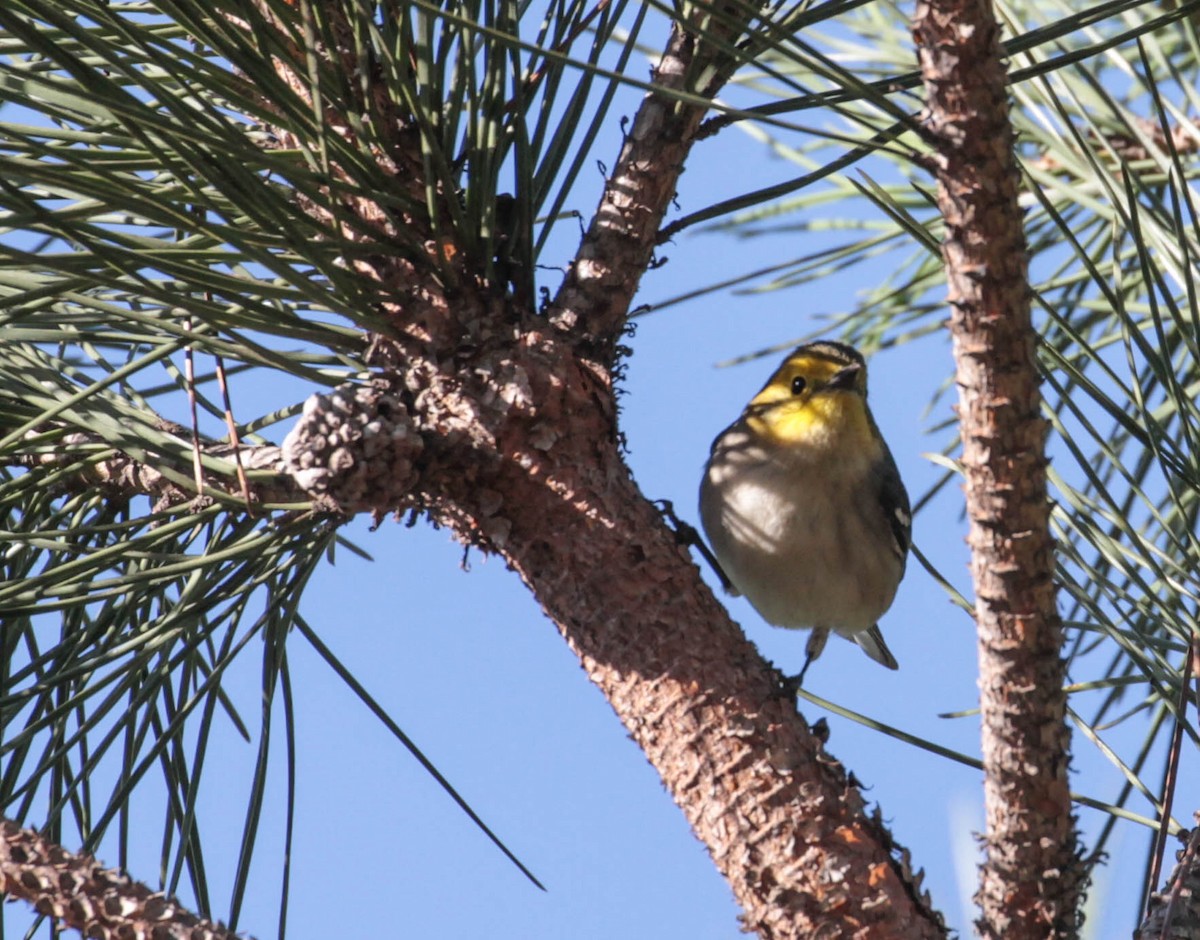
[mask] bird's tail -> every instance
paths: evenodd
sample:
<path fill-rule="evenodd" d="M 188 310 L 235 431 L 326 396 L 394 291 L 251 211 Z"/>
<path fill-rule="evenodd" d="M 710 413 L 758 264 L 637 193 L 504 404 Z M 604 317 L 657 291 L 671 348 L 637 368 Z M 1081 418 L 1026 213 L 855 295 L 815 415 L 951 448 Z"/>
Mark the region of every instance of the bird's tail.
<path fill-rule="evenodd" d="M 869 657 L 887 668 L 894 670 L 899 669 L 899 664 L 887 646 L 877 624 L 873 625 L 869 630 L 855 633 L 852 638 L 866 653 Z"/>

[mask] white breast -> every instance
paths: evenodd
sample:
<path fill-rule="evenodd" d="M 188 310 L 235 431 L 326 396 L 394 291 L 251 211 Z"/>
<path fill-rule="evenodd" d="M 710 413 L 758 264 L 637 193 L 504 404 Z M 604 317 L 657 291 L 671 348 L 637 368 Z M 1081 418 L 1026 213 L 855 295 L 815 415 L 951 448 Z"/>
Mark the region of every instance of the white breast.
<path fill-rule="evenodd" d="M 847 636 L 870 628 L 891 604 L 902 570 L 900 561 L 890 549 L 891 535 L 877 505 L 858 507 L 861 511 L 836 511 L 834 507 L 850 505 L 851 494 L 872 490 L 862 485 L 870 466 L 841 462 L 833 473 L 790 459 L 786 466 L 768 456 L 762 449 L 735 435 L 711 457 L 702 484 L 702 520 L 709 542 L 730 579 L 769 623 L 786 627 L 827 627 Z M 816 473 L 822 480 L 823 497 L 815 498 L 803 489 Z"/>

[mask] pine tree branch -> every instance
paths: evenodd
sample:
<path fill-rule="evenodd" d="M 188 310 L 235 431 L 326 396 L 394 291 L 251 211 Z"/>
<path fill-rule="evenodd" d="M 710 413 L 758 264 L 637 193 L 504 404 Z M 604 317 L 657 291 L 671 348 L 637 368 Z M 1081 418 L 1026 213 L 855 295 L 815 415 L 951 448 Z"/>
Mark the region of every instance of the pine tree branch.
<path fill-rule="evenodd" d="M 927 135 L 936 150 L 929 162 L 938 180 L 938 202 L 947 230 L 942 249 L 952 311 L 950 323 L 960 394 L 960 421 L 978 631 L 987 831 L 978 900 L 983 913 L 976 926 L 986 938 L 1075 937 L 1080 896 L 1075 827 L 1067 781 L 1069 732 L 1066 724 L 1061 624 L 1056 610 L 1053 547 L 1044 450 L 1047 430 L 1041 407 L 1013 132 L 1008 113 L 999 29 L 988 0 L 922 0 L 917 6 L 913 28 L 928 99 Z"/>
<path fill-rule="evenodd" d="M 228 477 L 206 474 L 204 494 L 195 493 L 187 458 L 149 453 L 139 458 L 112 448 L 99 434 L 82 431 L 69 431 L 61 436 L 53 451 L 14 456 L 17 465 L 54 474 L 53 492 L 78 492 L 97 487 L 118 500 L 146 496 L 153 500 L 155 512 L 193 500 L 198 496 L 218 496 L 232 500 L 244 500 L 245 494 L 232 474 Z M 239 451 L 244 467 L 251 471 L 266 471 L 272 475 L 265 480 L 262 473 L 255 474 L 248 489 L 251 505 L 301 502 L 308 499 L 307 494 L 285 476 L 281 449 L 272 445 L 242 446 Z M 206 443 L 201 446 L 201 457 L 231 460 L 233 451 L 229 445 Z M 109 450 L 109 456 L 97 458 L 92 455 L 98 450 Z M 180 454 L 189 443 L 180 439 Z"/>
<path fill-rule="evenodd" d="M 384 305 L 395 333 L 375 339 L 370 357 L 400 389 L 423 447 L 410 500 L 467 542 L 500 554 L 524 579 L 671 791 L 743 906 L 745 927 L 768 939 L 814 935 L 907 938 L 944 936 L 944 928 L 908 867 L 906 854 L 866 810 L 858 788 L 780 692 L 778 674 L 761 657 L 700 580 L 698 570 L 633 482 L 618 445 L 611 364 L 634 291 L 651 258 L 658 229 L 704 109 L 651 93 L 638 112 L 594 219 L 548 319 L 521 308 L 513 295 L 499 302 L 456 250 L 430 259 L 437 272 L 383 254 L 355 264 L 388 295 L 418 300 Z M 687 76 L 728 74 L 726 56 L 677 25 L 655 76 L 668 89 L 688 88 Z M 723 11 L 727 22 L 753 15 L 748 5 Z M 719 81 L 691 93 L 715 94 Z"/>
<path fill-rule="evenodd" d="M 1099 145 L 1098 149 L 1103 153 L 1102 147 L 1109 147 L 1125 164 L 1151 159 L 1155 154 L 1151 148 L 1164 153 L 1174 152 L 1182 156 L 1194 153 L 1200 149 L 1200 139 L 1190 125 L 1178 124 L 1166 128 L 1156 119 L 1130 117 L 1130 130 L 1123 132 L 1113 131 L 1106 134 L 1102 139 L 1093 131 L 1088 131 L 1088 137 Z M 1045 153 L 1032 162 L 1035 168 L 1054 173 L 1065 173 L 1069 172 L 1053 154 Z"/>
<path fill-rule="evenodd" d="M 0 819 L 0 895 L 27 900 L 37 911 L 79 931 L 82 935 L 103 940 L 233 940 L 237 935 L 218 925 L 196 916 L 171 899 L 118 872 L 104 868 L 91 856 L 72 853 L 7 819 Z"/>
<path fill-rule="evenodd" d="M 15 458 L 21 466 L 54 472 L 56 488 L 72 492 L 98 486 L 114 497 L 126 499 L 141 495 L 153 498 L 155 512 L 208 495 L 239 503 L 249 498 L 250 507 L 313 502 L 316 510 L 348 516 L 365 511 L 383 514 L 401 504 L 416 482 L 415 466 L 425 448 L 404 404 L 385 380 L 362 385 L 349 382 L 328 393 L 312 395 L 306 402 L 300 419 L 279 445 L 241 445 L 237 451 L 243 466 L 250 474 L 248 487 L 244 490 L 231 469 L 230 475 L 205 474 L 205 492 L 195 493 L 182 429 L 171 429 L 181 437 L 173 453 L 157 452 L 136 457 L 115 448 L 97 433 L 71 429 L 57 436 L 52 451 L 41 445 Z M 232 463 L 233 447 L 227 443 L 201 442 L 201 459 L 220 459 Z M 35 441 L 54 428 L 42 428 L 32 436 Z M 109 451 L 109 456 L 93 457 L 96 450 Z"/>
<path fill-rule="evenodd" d="M 697 139 L 698 128 L 708 110 L 707 106 L 681 102 L 662 92 L 647 94 L 625 136 L 623 146 L 595 213 L 551 308 L 551 321 L 598 349 L 600 362 L 611 367 L 619 337 L 624 328 L 634 294 L 651 261 L 663 219 L 674 195 L 685 161 Z M 651 80 L 665 92 L 692 91 L 709 98 L 719 90 L 719 83 L 700 90 L 689 88 L 690 76 L 721 74 L 724 56 L 704 45 L 686 25 L 677 21 Z M 744 13 L 733 11 L 729 15 L 744 18 Z"/>

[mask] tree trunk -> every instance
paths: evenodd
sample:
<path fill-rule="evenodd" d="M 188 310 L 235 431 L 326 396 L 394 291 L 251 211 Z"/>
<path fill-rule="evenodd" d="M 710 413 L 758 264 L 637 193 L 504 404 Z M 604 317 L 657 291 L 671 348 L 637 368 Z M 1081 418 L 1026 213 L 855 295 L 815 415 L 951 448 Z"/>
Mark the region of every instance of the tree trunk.
<path fill-rule="evenodd" d="M 977 895 L 983 913 L 977 925 L 983 936 L 1010 939 L 1076 936 L 1080 895 L 1075 825 L 1068 785 L 1069 733 L 1066 723 L 1061 627 L 1056 608 L 1045 450 L 1048 423 L 1042 418 L 1019 191 L 1020 177 L 1008 113 L 999 30 L 988 0 L 921 0 L 913 25 L 928 99 L 927 132 L 936 150 L 930 162 L 938 181 L 938 204 L 947 225 L 943 248 L 952 313 L 950 322 L 960 397 L 959 410 L 979 648 L 986 820 L 985 858 Z"/>

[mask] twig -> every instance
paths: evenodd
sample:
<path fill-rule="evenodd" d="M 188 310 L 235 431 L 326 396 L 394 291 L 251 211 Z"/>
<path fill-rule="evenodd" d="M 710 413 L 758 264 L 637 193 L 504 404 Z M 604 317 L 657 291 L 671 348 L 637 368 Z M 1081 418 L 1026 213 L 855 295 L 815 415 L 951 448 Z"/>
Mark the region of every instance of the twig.
<path fill-rule="evenodd" d="M 250 490 L 241 455 L 241 443 L 233 415 L 226 374 L 222 356 L 215 356 L 215 367 L 216 375 L 223 402 L 224 414 L 234 459 L 237 476 L 246 503 L 247 511 L 254 513 Z"/>
<path fill-rule="evenodd" d="M 189 343 L 185 351 L 185 378 L 190 409 L 192 444 L 193 471 L 196 493 L 199 497 L 204 494 L 204 476 L 201 455 L 201 444 L 198 423 L 197 399 L 195 389 L 194 351 Z M 190 316 L 185 316 L 182 324 L 184 331 L 191 332 L 192 327 Z"/>
<path fill-rule="evenodd" d="M 1149 917 L 1151 900 L 1161 873 L 1178 773 L 1188 700 L 1188 685 L 1192 675 L 1196 673 L 1195 662 L 1200 650 L 1200 638 L 1194 631 L 1190 638 L 1183 668 L 1171 743 L 1164 775 L 1163 794 L 1161 801 L 1160 823 L 1155 839 L 1152 851 L 1150 870 L 1145 888 L 1143 912 L 1145 917 Z"/>

